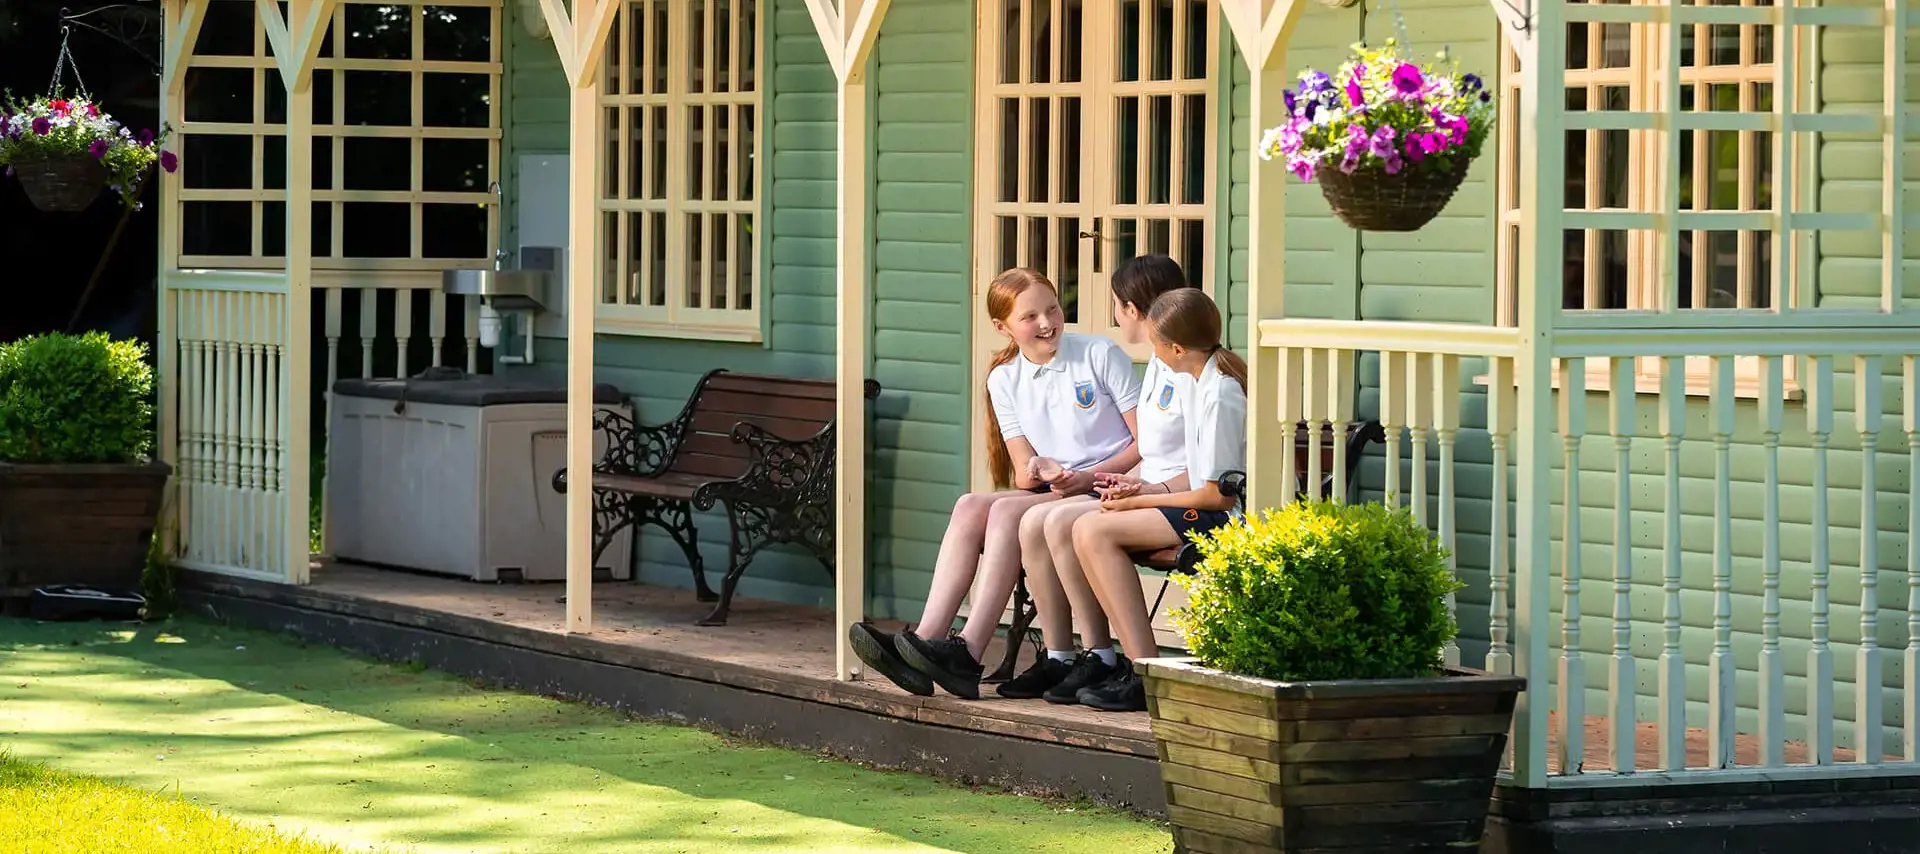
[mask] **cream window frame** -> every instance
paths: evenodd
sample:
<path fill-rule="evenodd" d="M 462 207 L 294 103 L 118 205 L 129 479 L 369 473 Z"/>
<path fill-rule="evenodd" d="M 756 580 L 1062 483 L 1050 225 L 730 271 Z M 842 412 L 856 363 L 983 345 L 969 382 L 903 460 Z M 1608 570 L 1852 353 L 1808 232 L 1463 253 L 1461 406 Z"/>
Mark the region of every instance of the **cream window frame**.
<path fill-rule="evenodd" d="M 1564 91 L 1584 89 L 1586 110 L 1601 111 L 1606 89 L 1625 88 L 1630 112 L 1655 112 L 1664 109 L 1661 62 L 1667 55 L 1664 39 L 1677 33 L 1669 27 L 1588 22 L 1568 25 L 1588 27 L 1584 67 L 1566 69 Z M 1519 171 L 1521 67 L 1512 45 L 1502 38 L 1500 54 L 1499 152 L 1496 185 L 1496 324 L 1506 327 L 1517 324 L 1517 258 L 1524 176 Z M 1693 24 L 1692 62 L 1680 68 L 1679 85 L 1694 92 L 1694 110 L 1704 109 L 1714 86 L 1736 86 L 1739 113 L 1768 112 L 1755 105 L 1754 84 L 1775 84 L 1774 64 L 1757 62 L 1758 47 L 1764 42 L 1778 51 L 1777 42 L 1753 25 L 1738 25 L 1740 63 L 1719 65 L 1704 62 L 1713 49 L 1712 32 L 1721 25 Z M 1585 132 L 1585 210 L 1634 211 L 1654 207 L 1662 178 L 1657 131 L 1627 131 L 1626 208 L 1603 207 L 1605 132 L 1589 128 Z M 1771 232 L 1737 231 L 1736 284 L 1740 306 L 1697 309 L 1711 294 L 1709 268 L 1713 232 L 1691 232 L 1690 306 L 1680 311 L 1754 309 L 1760 294 L 1755 270 L 1760 240 Z M 1658 310 L 1664 297 L 1659 284 L 1659 233 L 1627 231 L 1627 312 Z M 1738 210 L 1759 210 L 1757 161 L 1773 151 L 1755 132 L 1738 130 Z M 1710 145 L 1716 134 L 1693 132 L 1690 141 L 1692 161 L 1690 183 L 1693 210 L 1709 210 L 1712 186 Z M 1601 257 L 1603 232 L 1589 229 L 1584 235 L 1583 304 L 1592 304 L 1604 289 L 1600 265 L 1587 262 Z M 1796 257 L 1803 260 L 1781 290 L 1789 307 L 1798 305 L 1803 282 L 1812 280 L 1804 259 L 1814 258 L 1812 233 L 1795 232 Z M 1817 169 L 1817 145 L 1799 145 L 1789 186 L 1796 197 L 1807 193 Z M 1735 396 L 1757 399 L 1763 391 L 1759 358 L 1736 358 Z M 1706 397 L 1710 392 L 1711 359 L 1687 358 L 1686 394 Z M 1629 60 L 1625 66 L 1605 66 L 1607 27 L 1627 28 Z M 1659 394 L 1662 365 L 1656 358 L 1636 362 L 1635 385 L 1639 393 Z M 1591 392 L 1610 391 L 1613 379 L 1607 359 L 1586 359 L 1586 389 Z M 1795 67 L 1810 68 L 1807 33 L 1795 33 L 1787 45 L 1803 58 Z M 1797 359 L 1784 362 L 1786 395 L 1799 398 Z M 1797 82 L 1796 103 L 1807 103 L 1818 82 L 1805 72 Z M 1767 6 L 1766 2 L 1739 0 L 1737 6 Z M 1772 199 L 1773 205 L 1785 210 L 1793 200 Z M 1605 312 L 1619 309 L 1581 309 L 1567 312 Z M 1628 0 L 1635 6 L 1650 0 Z"/>
<path fill-rule="evenodd" d="M 329 23 L 331 54 L 315 60 L 314 70 L 333 74 L 330 122 L 314 121 L 313 136 L 332 140 L 330 189 L 312 189 L 312 201 L 331 205 L 330 252 L 311 258 L 317 286 L 363 281 L 373 272 L 388 286 L 438 288 L 441 269 L 489 267 L 493 259 L 423 257 L 425 205 L 482 205 L 487 207 L 487 247 L 498 247 L 499 213 L 496 196 L 484 189 L 472 192 L 428 191 L 424 190 L 424 148 L 426 140 L 486 140 L 488 175 L 500 175 L 503 10 L 501 0 L 343 0 Z M 285 256 L 264 254 L 265 204 L 286 201 L 285 189 L 265 189 L 265 139 L 285 136 L 286 124 L 266 122 L 266 91 L 282 86 L 264 27 L 255 11 L 251 55 L 205 55 L 192 52 L 181 72 L 189 75 L 193 69 L 246 69 L 252 72 L 252 122 L 187 121 L 185 98 L 168 99 L 168 120 L 182 139 L 195 135 L 250 136 L 254 155 L 250 189 L 180 188 L 166 204 L 181 226 L 170 231 L 174 239 L 165 248 L 170 269 L 281 269 Z M 411 258 L 357 258 L 344 255 L 344 205 L 358 202 L 405 203 L 410 207 Z M 408 126 L 346 125 L 346 71 L 404 72 L 410 74 L 412 120 Z M 487 61 L 424 60 L 424 14 L 430 6 L 489 9 L 489 57 Z M 245 202 L 251 204 L 251 255 L 202 255 L 185 253 L 186 205 L 200 202 Z M 405 6 L 410 9 L 411 58 L 403 60 L 343 57 L 349 5 Z M 488 123 L 486 128 L 424 125 L 424 82 L 427 74 L 485 74 L 489 77 Z M 411 143 L 412 171 L 408 190 L 345 190 L 346 139 L 407 138 Z M 255 6 L 243 0 L 212 0 L 221 3 Z M 288 173 L 287 182 L 300 179 Z"/>
<path fill-rule="evenodd" d="M 597 206 L 600 272 L 595 295 L 595 331 L 609 334 L 747 342 L 763 341 L 765 148 L 768 132 L 763 94 L 769 73 L 764 56 L 768 0 L 751 0 L 752 28 L 742 28 L 747 2 L 733 0 L 626 0 L 618 11 L 608 46 L 608 71 L 600 99 L 602 129 L 608 148 Z M 654 25 L 663 12 L 667 19 L 664 57 Z M 703 81 L 726 82 L 724 92 L 710 82 L 697 87 L 689 78 L 697 61 Z M 695 221 L 701 224 L 698 259 L 688 251 Z M 698 14 L 703 49 L 695 56 L 692 14 Z M 702 134 L 696 149 L 692 116 L 702 116 Z M 725 223 L 725 239 L 714 240 L 714 223 Z M 720 37 L 727 45 L 724 65 L 717 56 Z M 657 71 L 660 62 L 667 64 L 663 90 Z M 724 34 L 718 29 L 723 7 L 728 16 Z M 635 39 L 636 24 L 644 23 L 643 38 Z M 664 131 L 656 121 L 656 111 L 664 115 Z M 688 305 L 694 295 L 702 305 Z"/>
<path fill-rule="evenodd" d="M 1109 276 L 1124 259 L 1117 236 L 1123 223 L 1133 222 L 1134 255 L 1163 250 L 1180 260 L 1190 278 L 1212 296 L 1225 274 L 1216 251 L 1220 218 L 1219 161 L 1221 111 L 1227 108 L 1220 63 L 1227 33 L 1214 0 L 1174 0 L 1166 78 L 1155 78 L 1153 0 L 1138 2 L 1138 72 L 1133 80 L 1121 80 L 1120 14 L 1125 3 L 1079 3 L 1082 51 L 1077 81 L 1065 82 L 1061 45 L 1069 0 L 1023 0 L 1017 78 L 1003 82 L 1006 3 L 983 0 L 977 4 L 975 119 L 974 303 L 982 306 L 986 284 L 1004 268 L 1004 219 L 1013 219 L 1014 255 L 1063 286 L 1061 273 L 1070 257 L 1078 272 L 1074 295 L 1078 315 L 1069 330 L 1112 337 L 1138 362 L 1150 356 L 1148 345 L 1122 342 L 1113 317 Z M 1078 150 L 1088 155 L 1078 161 L 1079 195 L 1070 202 L 1058 159 L 1044 169 L 1044 180 L 1036 184 L 1034 104 L 1048 102 L 1046 146 L 1063 150 L 1063 103 L 1078 98 Z M 1153 202 L 1149 195 L 1159 181 L 1151 172 L 1153 98 L 1168 96 L 1167 201 Z M 1122 108 L 1130 99 L 1137 117 L 1132 202 L 1124 201 L 1116 147 Z M 1016 101 L 1019 123 L 1014 199 L 1002 199 L 1003 100 Z M 1036 82 L 1034 15 L 1025 12 L 1045 5 L 1050 27 L 1045 82 Z M 982 308 L 975 309 L 975 350 L 986 352 L 1000 344 Z M 1199 145 L 1188 144 L 1183 121 L 1196 101 L 1206 113 Z M 1194 11 L 1206 22 L 1205 54 L 1195 61 L 1188 37 Z M 1071 249 L 1063 246 L 1057 217 L 1078 217 L 1078 233 Z M 1195 147 L 1204 159 L 1197 181 L 1190 181 L 1182 166 Z M 1047 224 L 1044 264 L 1035 259 L 1035 222 Z M 1188 222 L 1197 224 L 1198 251 L 1180 248 Z M 1146 228 L 1147 222 L 1168 221 L 1164 247 Z M 1183 201 L 1182 190 L 1198 185 L 1199 201 Z M 1184 72 L 1194 67 L 1204 72 L 1196 77 Z"/>

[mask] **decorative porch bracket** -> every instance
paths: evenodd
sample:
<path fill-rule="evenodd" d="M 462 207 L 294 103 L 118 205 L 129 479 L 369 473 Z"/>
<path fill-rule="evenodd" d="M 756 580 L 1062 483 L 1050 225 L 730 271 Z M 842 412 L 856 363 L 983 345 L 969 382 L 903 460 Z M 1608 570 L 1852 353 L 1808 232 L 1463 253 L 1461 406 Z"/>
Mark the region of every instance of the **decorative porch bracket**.
<path fill-rule="evenodd" d="M 598 101 L 604 76 L 601 71 L 607 39 L 616 13 L 625 0 L 576 0 L 570 16 L 562 0 L 542 0 L 540 5 L 569 84 L 569 250 L 567 262 L 567 344 L 566 467 L 579 476 L 566 494 L 566 599 L 565 632 L 586 634 L 592 631 L 592 473 L 594 437 L 592 392 L 594 359 L 594 292 L 599 254 L 596 247 L 598 191 L 603 145 L 598 138 L 600 117 Z"/>
<path fill-rule="evenodd" d="M 868 115 L 867 70 L 878 34 L 891 0 L 844 0 L 837 7 L 832 0 L 805 0 L 828 62 L 838 79 L 838 137 L 836 337 L 836 376 L 837 390 L 835 468 L 835 663 L 837 679 L 850 680 L 857 675 L 857 660 L 847 645 L 847 627 L 865 618 L 867 557 L 866 503 L 867 452 L 867 407 L 864 391 L 868 361 L 867 215 L 869 204 L 867 165 Z"/>

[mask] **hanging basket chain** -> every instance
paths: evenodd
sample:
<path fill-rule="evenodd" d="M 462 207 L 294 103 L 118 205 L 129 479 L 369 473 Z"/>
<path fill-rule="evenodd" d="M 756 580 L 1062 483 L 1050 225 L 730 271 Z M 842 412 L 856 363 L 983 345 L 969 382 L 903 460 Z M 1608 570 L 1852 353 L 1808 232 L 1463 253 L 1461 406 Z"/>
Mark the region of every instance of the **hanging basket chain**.
<path fill-rule="evenodd" d="M 61 40 L 52 79 L 49 86 L 49 98 L 59 98 L 61 84 L 65 73 L 70 70 L 76 81 L 76 93 L 83 98 L 90 97 L 76 62 L 73 58 L 69 45 L 72 28 L 71 23 L 73 17 L 69 8 L 63 7 L 60 12 Z"/>

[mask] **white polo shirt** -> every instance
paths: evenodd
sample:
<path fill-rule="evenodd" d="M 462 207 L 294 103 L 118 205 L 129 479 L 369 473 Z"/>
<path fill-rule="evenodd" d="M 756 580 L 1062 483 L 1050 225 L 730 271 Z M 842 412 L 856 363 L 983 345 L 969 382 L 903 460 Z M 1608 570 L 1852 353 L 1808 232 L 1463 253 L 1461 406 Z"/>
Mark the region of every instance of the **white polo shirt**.
<path fill-rule="evenodd" d="M 1186 420 L 1188 474 L 1191 488 L 1198 488 L 1205 482 L 1219 480 L 1225 472 L 1246 470 L 1247 404 L 1245 392 L 1238 381 L 1219 371 L 1217 354 L 1208 361 L 1194 385 L 1193 405 Z"/>
<path fill-rule="evenodd" d="M 1084 470 L 1114 457 L 1135 440 L 1122 415 L 1137 407 L 1140 386 L 1129 357 L 1116 343 L 1102 336 L 1062 333 L 1057 355 L 1045 365 L 1036 365 L 1022 355 L 992 370 L 987 380 L 988 391 L 1003 438 L 1025 437 L 1038 455 L 1052 458 L 1069 470 Z"/>
<path fill-rule="evenodd" d="M 1193 378 L 1168 367 L 1156 357 L 1150 357 L 1142 384 L 1142 400 L 1137 411 L 1138 439 L 1141 456 L 1140 477 L 1149 484 L 1163 483 L 1187 471 L 1186 403 L 1190 400 Z"/>

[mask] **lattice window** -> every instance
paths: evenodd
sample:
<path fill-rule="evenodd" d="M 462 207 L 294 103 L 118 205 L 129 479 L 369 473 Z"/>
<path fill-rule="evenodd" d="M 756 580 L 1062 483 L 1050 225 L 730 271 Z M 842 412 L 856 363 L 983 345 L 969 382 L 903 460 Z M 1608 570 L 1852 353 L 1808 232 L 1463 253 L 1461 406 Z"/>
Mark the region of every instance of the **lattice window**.
<path fill-rule="evenodd" d="M 1662 111 L 1662 32 L 1641 23 L 1568 23 L 1565 104 L 1568 112 Z M 1693 24 L 1680 26 L 1680 111 L 1765 113 L 1773 111 L 1775 27 L 1761 24 Z M 1571 310 L 1649 310 L 1660 308 L 1658 233 L 1636 230 L 1569 229 L 1566 233 L 1562 307 Z M 1681 131 L 1678 199 L 1681 211 L 1769 212 L 1775 183 L 1772 133 L 1764 130 Z M 1645 211 L 1655 208 L 1661 180 L 1655 156 L 1661 139 L 1655 131 L 1588 128 L 1566 130 L 1567 209 L 1587 211 Z M 1680 231 L 1677 306 L 1682 309 L 1770 308 L 1773 234 L 1768 230 Z M 1502 322 L 1513 323 L 1511 291 L 1520 212 L 1518 160 L 1510 155 L 1521 145 L 1518 110 L 1521 70 L 1510 46 L 1503 46 L 1502 185 Z M 1716 5 L 1766 7 L 1772 0 L 1743 0 Z"/>
<path fill-rule="evenodd" d="M 977 271 L 983 279 L 1011 266 L 1029 266 L 1047 273 L 1059 287 L 1068 321 L 1083 332 L 1114 331 L 1108 278 L 1119 263 L 1137 254 L 1167 253 L 1179 261 L 1191 280 L 1211 290 L 1217 274 L 1213 260 L 1217 106 L 1215 81 L 1219 44 L 1215 6 L 1207 0 L 1118 0 L 1100 5 L 1074 0 L 990 0 L 981 4 L 979 103 L 977 107 Z"/>
<path fill-rule="evenodd" d="M 451 266 L 488 264 L 497 229 L 497 207 L 488 189 L 499 160 L 500 16 L 497 0 L 368 3 L 341 3 L 322 43 L 313 77 L 313 265 L 316 271 L 383 270 L 428 272 Z M 177 205 L 179 244 L 170 247 L 176 267 L 277 268 L 285 251 L 286 95 L 253 1 L 212 0 L 185 75 L 184 97 L 171 102 L 169 119 L 182 134 L 182 168 Z"/>
<path fill-rule="evenodd" d="M 1570 311 L 1619 311 L 1771 309 L 1776 290 L 1775 232 L 1763 221 L 1741 230 L 1679 229 L 1675 293 L 1663 292 L 1661 231 L 1627 221 L 1662 208 L 1666 165 L 1660 150 L 1665 135 L 1655 129 L 1574 127 L 1565 130 L 1566 210 L 1623 215 L 1621 228 L 1568 228 L 1565 233 L 1561 307 Z M 1664 112 L 1668 29 L 1646 22 L 1578 21 L 1567 24 L 1564 106 L 1570 116 L 1597 112 L 1655 114 Z M 1678 112 L 1772 114 L 1778 80 L 1776 27 L 1759 23 L 1689 23 L 1673 28 L 1679 38 Z M 1764 129 L 1680 130 L 1677 179 L 1679 213 L 1751 213 L 1768 220 L 1778 185 L 1775 133 Z M 1519 173 L 1521 66 L 1510 45 L 1502 42 L 1502 87 L 1498 316 L 1502 324 L 1515 324 L 1522 177 Z M 1741 360 L 1741 391 L 1753 392 L 1757 361 Z M 1732 0 L 1707 4 L 1756 9 L 1771 6 L 1773 0 Z M 1639 380 L 1649 391 L 1657 386 L 1657 366 L 1648 364 Z M 1689 386 L 1703 390 L 1707 368 L 1705 359 L 1698 364 Z M 1792 187 L 1804 186 L 1805 161 L 1795 160 Z M 1606 388 L 1609 379 L 1602 370 L 1588 377 L 1589 388 Z M 1802 77 L 1798 102 L 1807 103 L 1812 81 Z M 1797 277 L 1789 274 L 1783 290 L 1791 304 Z M 1659 5 L 1604 0 L 1601 5 Z"/>
<path fill-rule="evenodd" d="M 760 222 L 761 93 L 763 4 L 757 0 L 633 0 L 623 7 L 607 48 L 608 73 L 601 101 L 607 150 L 600 207 L 603 252 L 597 323 L 606 331 L 751 340 L 759 338 L 762 297 L 756 225 Z"/>

